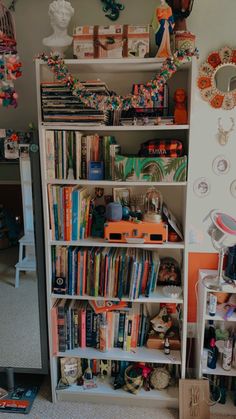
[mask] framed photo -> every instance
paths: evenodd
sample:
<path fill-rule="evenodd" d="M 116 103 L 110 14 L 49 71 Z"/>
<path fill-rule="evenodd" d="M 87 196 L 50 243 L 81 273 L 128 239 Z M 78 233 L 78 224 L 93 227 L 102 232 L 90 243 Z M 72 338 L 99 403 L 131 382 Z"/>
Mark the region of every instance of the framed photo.
<path fill-rule="evenodd" d="M 4 155 L 5 159 L 11 159 L 9 160 L 18 159 L 19 157 L 19 146 L 18 141 L 12 141 L 8 139 L 7 138 L 4 142 Z"/>
<path fill-rule="evenodd" d="M 207 178 L 201 177 L 203 178 L 198 178 L 194 183 L 193 188 L 195 195 L 197 195 L 199 197 L 206 197 L 210 192 L 210 184 Z"/>
<path fill-rule="evenodd" d="M 113 188 L 113 198 L 114 202 L 117 202 L 124 206 L 130 206 L 130 200 L 131 192 L 129 188 Z"/>
<path fill-rule="evenodd" d="M 230 191 L 233 198 L 236 198 L 236 179 L 234 180 L 233 180 L 230 186 Z"/>
<path fill-rule="evenodd" d="M 215 174 L 220 175 L 227 174 L 229 171 L 230 167 L 230 163 L 228 159 L 224 156 L 222 155 L 220 155 L 216 157 L 213 162 L 212 167 Z"/>

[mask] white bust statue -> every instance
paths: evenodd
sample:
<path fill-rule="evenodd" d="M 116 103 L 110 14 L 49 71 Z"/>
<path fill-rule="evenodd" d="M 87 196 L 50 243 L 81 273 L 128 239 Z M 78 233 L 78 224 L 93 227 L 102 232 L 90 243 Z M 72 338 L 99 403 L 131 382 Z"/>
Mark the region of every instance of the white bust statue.
<path fill-rule="evenodd" d="M 55 0 L 49 5 L 49 9 L 48 13 L 50 17 L 51 25 L 53 29 L 53 34 L 50 36 L 43 39 L 43 43 L 45 46 L 50 47 L 51 52 L 63 56 L 63 53 L 72 42 L 72 37 L 68 35 L 67 30 L 70 20 L 74 13 L 74 10 L 69 1 L 63 0 Z"/>

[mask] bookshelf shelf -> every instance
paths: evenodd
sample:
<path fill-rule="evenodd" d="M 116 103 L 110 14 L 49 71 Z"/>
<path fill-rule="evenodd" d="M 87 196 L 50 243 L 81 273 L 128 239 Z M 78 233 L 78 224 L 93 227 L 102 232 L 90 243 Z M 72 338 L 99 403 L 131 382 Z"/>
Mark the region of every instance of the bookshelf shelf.
<path fill-rule="evenodd" d="M 92 400 L 99 402 L 103 397 L 105 398 L 104 403 L 116 403 L 120 400 L 121 404 L 129 404 L 133 402 L 136 405 L 142 405 L 142 402 L 148 402 L 148 405 L 160 406 L 162 404 L 169 407 L 176 408 L 178 405 L 178 387 L 170 387 L 167 389 L 161 391 L 153 390 L 148 392 L 142 389 L 139 391 L 138 396 L 127 392 L 121 389 L 114 390 L 110 381 L 105 379 L 103 380 L 97 380 L 97 388 L 86 390 L 81 387 L 74 385 L 67 389 L 61 390 L 57 390 L 57 395 L 59 400 L 64 401 L 68 400 L 72 401 L 76 401 L 80 396 L 82 401 L 90 399 L 93 395 Z"/>
<path fill-rule="evenodd" d="M 89 131 L 98 132 L 96 131 L 111 132 L 129 132 L 146 131 L 144 132 L 151 131 L 185 131 L 189 130 L 189 125 L 161 125 L 131 126 L 118 126 L 96 125 L 84 125 L 76 123 L 45 123 L 41 123 L 44 128 L 55 130 L 53 129 L 66 130 L 70 130 Z"/>
<path fill-rule="evenodd" d="M 114 59 L 108 59 L 88 59 L 84 60 L 78 59 L 66 59 L 65 63 L 68 67 L 69 71 L 74 74 L 81 73 L 116 73 L 143 72 L 152 72 L 160 70 L 163 63 L 165 59 L 159 58 L 139 58 L 141 59 L 133 58 L 122 58 Z M 38 60 L 38 64 L 41 66 L 47 66 L 42 60 Z M 185 63 L 183 68 L 190 68 L 190 63 Z"/>
<path fill-rule="evenodd" d="M 73 296 L 66 294 L 67 295 L 57 294 L 51 294 L 51 298 L 55 299 L 56 298 L 61 298 L 78 300 L 82 300 L 107 301 L 107 300 L 112 301 L 138 302 L 139 303 L 167 303 L 182 304 L 184 300 L 180 297 L 181 298 L 169 298 L 164 295 L 162 288 L 158 286 L 155 291 L 155 292 L 150 295 L 150 297 L 146 297 L 142 296 L 137 299 L 122 298 L 121 300 L 117 298 L 113 298 L 107 297 L 108 298 L 100 297 L 95 297 L 86 295 L 82 296 L 74 295 Z"/>
<path fill-rule="evenodd" d="M 185 187 L 187 186 L 187 182 L 134 182 L 124 181 L 126 182 L 116 181 L 102 180 L 100 181 L 96 181 L 96 186 L 111 187 L 116 187 L 114 186 L 123 187 L 121 186 L 127 187 L 125 186 L 134 187 L 151 187 L 155 186 L 162 187 L 160 186 L 181 187 Z M 45 181 L 47 184 L 56 185 L 79 185 L 94 186 L 94 181 L 84 180 L 66 180 L 53 179 Z"/>
<path fill-rule="evenodd" d="M 105 193 L 109 194 L 113 187 L 134 188 L 135 193 L 143 192 L 154 186 L 162 191 L 166 204 L 175 215 L 182 223 L 184 231 L 188 231 L 187 210 L 187 198 L 190 185 L 189 181 L 177 182 L 129 182 L 103 180 L 99 181 L 58 179 L 68 174 L 64 168 L 68 166 L 65 150 L 64 143 L 61 143 L 63 149 L 61 161 L 67 161 L 62 170 L 56 172 L 49 163 L 51 171 L 48 176 L 47 146 L 46 135 L 48 131 L 77 131 L 77 137 L 98 133 L 100 137 L 114 136 L 121 147 L 121 152 L 128 155 L 137 154 L 140 146 L 143 142 L 152 139 L 168 139 L 179 138 L 183 143 L 185 154 L 189 157 L 191 128 L 192 98 L 196 69 L 196 65 L 191 62 L 184 64 L 176 78 L 174 76 L 169 85 L 170 95 L 173 99 L 175 89 L 181 85 L 188 93 L 189 123 L 184 125 L 147 125 L 143 126 L 133 125 L 112 126 L 104 125 L 105 118 L 93 118 L 94 124 L 46 122 L 42 122 L 40 85 L 43 81 L 49 83 L 54 81 L 54 77 L 44 62 L 36 59 L 37 92 L 38 98 L 38 119 L 40 142 L 40 149 L 44 214 L 45 243 L 49 336 L 52 391 L 53 401 L 61 400 L 70 401 L 87 400 L 110 403 L 130 404 L 135 400 L 135 404 L 171 407 L 178 407 L 178 387 L 170 387 L 166 390 L 145 392 L 142 388 L 137 397 L 122 390 L 114 391 L 109 380 L 98 381 L 98 387 L 87 391 L 78 386 L 71 386 L 67 389 L 57 391 L 57 385 L 60 378 L 59 367 L 61 357 L 72 357 L 118 361 L 147 362 L 158 364 L 177 365 L 176 370 L 181 377 L 185 377 L 186 358 L 188 274 L 188 249 L 187 241 L 156 244 L 148 244 L 110 243 L 103 239 L 95 238 L 74 241 L 54 240 L 49 217 L 53 218 L 52 203 L 59 206 L 56 195 L 64 193 L 65 189 L 52 185 L 72 185 L 85 186 L 89 192 L 95 187 L 105 188 Z M 52 293 L 52 266 L 55 261 L 52 256 L 59 246 L 72 247 L 71 251 L 76 251 L 75 247 L 100 248 L 130 248 L 150 250 L 162 257 L 168 256 L 176 258 L 181 263 L 182 281 L 182 296 L 175 299 L 164 296 L 162 287 L 158 286 L 149 297 L 142 296 L 137 299 L 122 298 L 122 301 L 132 302 L 139 303 L 140 313 L 149 308 L 151 317 L 159 313 L 160 303 L 180 304 L 182 312 L 182 323 L 180 329 L 181 351 L 171 351 L 171 355 L 167 356 L 160 350 L 151 350 L 142 345 L 130 353 L 119 348 L 114 348 L 104 353 L 89 347 L 82 349 L 78 348 L 64 352 L 56 352 L 53 340 L 55 336 L 54 323 L 51 317 L 52 311 L 57 305 L 57 299 L 61 299 L 60 304 L 72 307 L 83 306 L 85 300 L 102 301 L 106 300 L 120 301 L 116 298 L 109 298 L 72 295 L 63 295 Z M 112 59 L 80 60 L 64 60 L 71 73 L 78 76 L 80 80 L 84 80 L 87 76 L 94 80 L 97 74 L 113 90 L 117 89 L 118 94 L 127 94 L 135 79 L 137 83 L 149 80 L 159 71 L 164 60 L 155 58 L 143 59 Z M 53 133 L 48 133 L 49 138 L 49 147 L 55 145 L 52 140 Z M 76 157 L 81 156 L 82 147 L 77 146 Z M 81 236 L 60 234 L 56 237 L 79 237 Z M 48 189 L 54 193 L 53 198 L 48 200 Z M 70 300 L 77 300 L 82 302 L 75 302 Z M 169 175 L 164 179 L 170 179 Z M 78 177 L 77 173 L 73 175 Z"/>
<path fill-rule="evenodd" d="M 77 348 L 73 350 L 68 350 L 65 352 L 58 352 L 56 356 L 63 357 L 63 356 L 70 357 L 75 357 L 93 359 L 117 360 L 120 361 L 143 362 L 157 363 L 166 364 L 172 364 L 181 365 L 181 358 L 180 351 L 171 351 L 170 355 L 165 355 L 163 350 L 154 349 L 150 349 L 143 347 L 130 351 L 132 352 L 125 351 L 119 348 L 114 348 L 106 352 L 102 352 L 98 350 L 93 348 L 88 347 L 83 349 Z"/>
<path fill-rule="evenodd" d="M 219 364 L 217 364 L 215 369 L 207 368 L 203 368 L 202 371 L 203 374 L 214 375 L 227 376 L 231 377 L 235 377 L 236 375 L 236 369 L 234 368 L 233 368 L 229 371 L 224 370 Z"/>
<path fill-rule="evenodd" d="M 114 243 L 108 242 L 103 239 L 93 238 L 89 238 L 87 239 L 75 241 L 56 241 L 54 240 L 50 241 L 50 245 L 52 246 L 56 245 L 61 246 L 69 246 L 73 245 L 73 246 L 96 247 L 105 247 L 134 248 L 157 249 L 184 249 L 184 242 L 179 242 L 175 243 L 169 242 L 161 244 L 136 244 L 118 243 Z"/>

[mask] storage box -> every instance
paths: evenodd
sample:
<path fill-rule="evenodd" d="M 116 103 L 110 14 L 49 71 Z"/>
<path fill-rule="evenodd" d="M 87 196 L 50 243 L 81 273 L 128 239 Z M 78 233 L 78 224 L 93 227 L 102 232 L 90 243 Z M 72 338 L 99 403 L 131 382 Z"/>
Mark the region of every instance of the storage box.
<path fill-rule="evenodd" d="M 161 182 L 161 181 L 170 182 L 181 182 L 186 181 L 187 177 L 187 156 L 175 158 L 149 157 L 131 157 L 127 156 L 117 155 L 115 157 L 114 180 L 123 181 L 148 181 L 152 182 L 156 181 Z"/>
<path fill-rule="evenodd" d="M 161 338 L 157 332 L 156 334 L 150 335 L 149 336 L 146 344 L 147 348 L 152 349 L 164 349 L 164 340 L 165 340 L 162 336 Z M 181 349 L 181 345 L 179 336 L 175 335 L 177 336 L 173 336 L 169 337 L 168 338 L 170 346 L 170 350 L 179 350 Z"/>
<path fill-rule="evenodd" d="M 149 52 L 149 25 L 117 25 L 99 26 L 79 26 L 74 29 L 73 40 L 73 52 L 75 57 L 79 59 L 104 58 L 140 57 L 148 56 Z"/>
<path fill-rule="evenodd" d="M 149 56 L 149 25 L 126 25 L 124 26 L 125 36 L 127 32 L 127 42 L 128 43 L 124 44 L 124 49 L 123 56 L 132 58 L 133 57 L 143 58 Z"/>
<path fill-rule="evenodd" d="M 73 38 L 73 48 L 74 56 L 79 59 L 104 58 L 122 58 L 123 45 L 124 41 L 123 36 L 123 26 L 121 25 L 99 26 L 79 26 L 75 28 Z"/>

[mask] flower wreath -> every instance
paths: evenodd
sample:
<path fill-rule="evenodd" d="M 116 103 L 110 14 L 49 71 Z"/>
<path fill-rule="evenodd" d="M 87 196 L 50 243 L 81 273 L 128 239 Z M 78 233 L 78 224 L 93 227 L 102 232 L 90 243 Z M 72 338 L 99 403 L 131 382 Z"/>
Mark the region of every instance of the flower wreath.
<path fill-rule="evenodd" d="M 44 61 L 53 72 L 58 80 L 66 84 L 71 90 L 73 95 L 77 96 L 86 107 L 94 108 L 100 110 L 127 110 L 131 108 L 136 108 L 153 107 L 154 102 L 158 101 L 158 96 L 162 94 L 166 81 L 174 75 L 181 65 L 192 60 L 193 55 L 198 57 L 198 49 L 194 51 L 181 50 L 175 52 L 171 58 L 167 58 L 163 63 L 160 72 L 152 80 L 142 87 L 140 94 L 136 95 L 129 94 L 125 96 L 121 96 L 113 94 L 107 96 L 95 93 L 89 92 L 81 82 L 70 74 L 64 60 L 58 56 L 52 54 L 48 56 L 44 53 L 40 54 L 38 58 Z"/>

